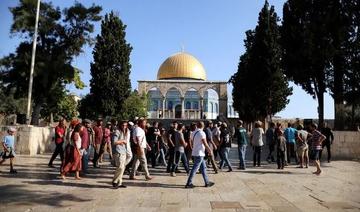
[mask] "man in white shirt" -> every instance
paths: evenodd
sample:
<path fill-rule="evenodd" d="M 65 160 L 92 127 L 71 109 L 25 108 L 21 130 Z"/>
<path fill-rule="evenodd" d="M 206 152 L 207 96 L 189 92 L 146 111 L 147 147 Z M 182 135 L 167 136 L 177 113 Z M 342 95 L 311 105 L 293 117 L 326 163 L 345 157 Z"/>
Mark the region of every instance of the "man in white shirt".
<path fill-rule="evenodd" d="M 214 183 L 209 181 L 206 171 L 206 163 L 204 159 L 205 155 L 205 150 L 208 151 L 208 154 L 211 155 L 213 154 L 208 145 L 206 139 L 206 135 L 204 131 L 203 130 L 204 126 L 204 122 L 198 122 L 197 124 L 197 128 L 190 136 L 190 140 L 193 144 L 192 155 L 194 159 L 194 164 L 188 178 L 185 188 L 194 188 L 194 185 L 192 184 L 192 180 L 195 175 L 199 169 L 200 168 L 205 183 L 205 187 L 210 187 L 214 185 Z"/>
<path fill-rule="evenodd" d="M 145 149 L 151 150 L 150 146 L 147 143 L 144 128 L 145 130 L 146 124 L 146 120 L 144 119 L 139 119 L 138 121 L 138 125 L 135 129 L 133 135 L 133 140 L 136 146 L 136 150 L 134 160 L 132 165 L 132 169 L 130 175 L 130 179 L 133 180 L 135 179 L 134 175 L 139 165 L 138 161 L 140 161 L 140 165 L 141 165 L 143 170 L 145 173 L 145 179 L 147 180 L 151 180 L 152 178 L 149 173 L 147 165 L 147 161 L 145 151 Z"/>

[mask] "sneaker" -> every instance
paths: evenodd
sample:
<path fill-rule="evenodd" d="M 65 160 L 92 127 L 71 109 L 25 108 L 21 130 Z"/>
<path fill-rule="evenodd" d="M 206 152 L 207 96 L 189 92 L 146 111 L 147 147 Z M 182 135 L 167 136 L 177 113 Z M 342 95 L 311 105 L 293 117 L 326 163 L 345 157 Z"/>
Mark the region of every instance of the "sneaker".
<path fill-rule="evenodd" d="M 226 172 L 232 172 L 234 170 L 230 169 Z"/>
<path fill-rule="evenodd" d="M 11 174 L 16 174 L 17 172 L 17 171 L 13 169 L 11 170 L 10 171 Z"/>
<path fill-rule="evenodd" d="M 123 185 L 117 186 L 120 188 L 127 188 L 127 186 L 122 184 Z"/>
<path fill-rule="evenodd" d="M 176 177 L 176 176 L 175 172 L 171 172 L 170 175 L 170 176 L 175 177 Z"/>
<path fill-rule="evenodd" d="M 130 175 L 129 180 L 135 180 L 137 179 L 133 176 L 131 176 Z"/>
<path fill-rule="evenodd" d="M 185 186 L 186 189 L 191 189 L 195 187 L 193 184 L 188 184 L 186 185 Z"/>
<path fill-rule="evenodd" d="M 204 186 L 207 187 L 211 187 L 215 185 L 215 183 L 213 182 L 209 182 Z"/>

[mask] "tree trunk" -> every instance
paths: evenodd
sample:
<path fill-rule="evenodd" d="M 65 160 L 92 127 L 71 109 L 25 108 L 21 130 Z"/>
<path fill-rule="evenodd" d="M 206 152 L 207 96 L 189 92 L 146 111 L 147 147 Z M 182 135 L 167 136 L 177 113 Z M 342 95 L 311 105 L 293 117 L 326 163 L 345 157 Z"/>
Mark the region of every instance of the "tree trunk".
<path fill-rule="evenodd" d="M 321 92 L 321 91 L 317 94 L 318 106 L 318 117 L 319 121 L 318 126 L 320 129 L 323 125 L 324 121 L 324 92 Z"/>
<path fill-rule="evenodd" d="M 344 63 L 343 59 L 340 55 L 336 55 L 334 58 L 334 79 L 333 96 L 334 100 L 335 118 L 335 126 L 334 126 L 336 130 L 344 130 L 345 124 L 345 115 L 344 94 Z"/>
<path fill-rule="evenodd" d="M 32 115 L 31 121 L 31 125 L 39 125 L 39 121 L 40 117 L 41 105 L 43 104 L 37 103 L 33 103 L 35 104 L 34 109 Z"/>

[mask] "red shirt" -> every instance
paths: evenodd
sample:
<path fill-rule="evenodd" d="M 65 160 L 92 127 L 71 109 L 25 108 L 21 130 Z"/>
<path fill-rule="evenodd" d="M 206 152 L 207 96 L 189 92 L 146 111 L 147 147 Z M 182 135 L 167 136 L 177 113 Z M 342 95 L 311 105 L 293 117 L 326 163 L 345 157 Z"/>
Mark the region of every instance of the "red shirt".
<path fill-rule="evenodd" d="M 105 128 L 104 131 L 104 143 L 110 143 L 111 141 L 111 132 L 109 128 Z"/>
<path fill-rule="evenodd" d="M 55 132 L 55 140 L 56 144 L 62 144 L 60 143 L 64 142 L 65 127 L 62 127 L 58 125 L 57 127 L 56 125 Z"/>
<path fill-rule="evenodd" d="M 101 144 L 103 139 L 103 130 L 101 126 L 96 126 L 93 128 L 95 135 L 95 142 L 93 143 L 97 144 Z"/>
<path fill-rule="evenodd" d="M 90 145 L 89 136 L 88 129 L 84 127 L 83 126 L 83 130 L 79 132 L 81 139 L 82 143 L 81 144 L 81 148 L 84 149 L 88 149 Z"/>

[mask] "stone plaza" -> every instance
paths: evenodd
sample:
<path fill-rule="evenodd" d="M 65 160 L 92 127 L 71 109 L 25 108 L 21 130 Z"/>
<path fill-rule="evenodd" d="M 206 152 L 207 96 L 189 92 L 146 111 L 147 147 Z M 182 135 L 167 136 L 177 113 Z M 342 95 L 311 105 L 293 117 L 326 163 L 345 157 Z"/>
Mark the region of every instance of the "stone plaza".
<path fill-rule="evenodd" d="M 155 178 L 151 181 L 145 181 L 143 176 L 139 176 L 133 181 L 128 180 L 128 175 L 124 175 L 124 182 L 128 187 L 124 189 L 112 190 L 111 181 L 114 169 L 108 162 L 102 163 L 100 169 L 90 169 L 90 174 L 79 181 L 70 176 L 64 181 L 60 179 L 57 169 L 47 167 L 50 154 L 31 156 L 21 155 L 17 157 L 17 163 L 16 167 L 19 173 L 15 175 L 8 174 L 9 168 L 5 165 L 0 167 L 0 211 L 138 211 L 282 211 L 286 212 L 295 211 L 360 211 L 360 161 L 344 160 L 336 160 L 329 163 L 322 163 L 324 173 L 318 177 L 312 174 L 315 168 L 311 166 L 307 169 L 298 169 L 295 165 L 291 165 L 282 170 L 276 169 L 276 163 L 269 164 L 264 161 L 262 167 L 252 168 L 251 163 L 251 152 L 248 146 L 248 168 L 244 172 L 237 169 L 230 173 L 225 171 L 214 175 L 212 168 L 208 169 L 210 180 L 215 182 L 215 186 L 208 188 L 203 187 L 203 181 L 201 175 L 197 175 L 194 184 L 198 186 L 193 189 L 185 189 L 184 187 L 187 177 L 184 171 L 171 178 L 165 171 L 165 167 L 150 168 L 150 172 Z M 237 148 L 233 147 L 231 151 L 231 161 L 234 167 L 238 165 L 237 154 Z M 59 166 L 58 159 L 54 165 Z"/>

